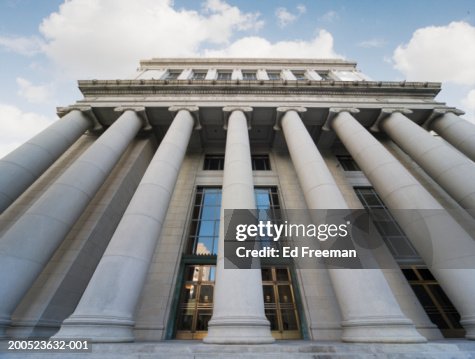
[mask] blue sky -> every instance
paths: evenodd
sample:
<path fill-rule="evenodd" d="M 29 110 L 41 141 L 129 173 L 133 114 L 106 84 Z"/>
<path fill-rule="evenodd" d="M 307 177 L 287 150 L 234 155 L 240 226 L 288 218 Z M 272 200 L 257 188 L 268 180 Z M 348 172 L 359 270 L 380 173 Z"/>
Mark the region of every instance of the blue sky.
<path fill-rule="evenodd" d="M 69 105 L 81 97 L 76 85 L 76 79 L 99 78 L 121 78 L 131 76 L 141 58 L 179 56 L 298 57 L 338 57 L 356 61 L 360 70 L 375 80 L 402 80 L 441 81 L 444 89 L 437 99 L 467 111 L 466 119 L 475 121 L 475 1 L 409 0 L 380 1 L 362 0 L 275 1 L 195 0 L 0 0 L 0 157 L 55 120 L 55 107 Z"/>

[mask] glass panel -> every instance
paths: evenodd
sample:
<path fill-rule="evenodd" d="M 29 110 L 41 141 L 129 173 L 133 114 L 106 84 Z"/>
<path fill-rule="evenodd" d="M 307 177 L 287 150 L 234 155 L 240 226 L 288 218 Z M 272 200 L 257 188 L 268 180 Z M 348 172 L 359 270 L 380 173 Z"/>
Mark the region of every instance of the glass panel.
<path fill-rule="evenodd" d="M 274 286 L 272 285 L 264 285 L 263 287 L 264 303 L 266 304 L 270 304 L 275 303 Z"/>
<path fill-rule="evenodd" d="M 214 221 L 208 221 L 202 220 L 199 227 L 198 234 L 200 237 L 203 236 L 213 236 L 214 234 Z M 205 206 L 203 209 L 203 214 L 207 209 Z"/>
<path fill-rule="evenodd" d="M 186 330 L 190 331 L 192 330 L 193 316 L 193 311 L 191 310 L 186 309 L 180 311 L 179 317 L 177 321 L 177 329 L 180 330 Z"/>
<path fill-rule="evenodd" d="M 243 77 L 243 80 L 256 80 L 256 73 L 254 72 L 244 72 L 242 73 Z"/>
<path fill-rule="evenodd" d="M 208 328 L 208 323 L 211 318 L 212 314 L 212 310 L 210 309 L 202 309 L 198 310 L 198 311 L 196 327 L 196 331 L 206 331 Z"/>
<path fill-rule="evenodd" d="M 416 274 L 413 269 L 402 269 L 402 271 L 405 277 L 408 281 L 413 281 L 418 280 L 418 278 Z"/>
<path fill-rule="evenodd" d="M 422 278 L 425 280 L 435 281 L 435 279 L 429 270 L 424 268 L 419 268 L 418 271 Z M 445 293 L 442 294 L 445 296 Z"/>
<path fill-rule="evenodd" d="M 289 281 L 288 271 L 287 268 L 276 268 L 276 275 L 277 281 Z"/>
<path fill-rule="evenodd" d="M 218 80 L 231 80 L 231 72 L 223 72 L 219 71 L 218 74 Z"/>
<path fill-rule="evenodd" d="M 202 269 L 202 275 L 201 280 L 204 282 L 214 282 L 215 278 L 215 266 L 203 266 Z"/>
<path fill-rule="evenodd" d="M 185 305 L 193 305 L 196 299 L 196 286 L 192 284 L 185 284 L 182 295 L 182 304 Z"/>
<path fill-rule="evenodd" d="M 185 281 L 192 281 L 197 280 L 197 276 L 198 275 L 194 274 L 199 272 L 199 267 L 197 266 L 187 266 L 185 269 L 185 278 L 184 276 Z M 195 278 L 196 275 L 196 280 Z"/>
<path fill-rule="evenodd" d="M 216 191 L 210 190 L 206 190 L 204 193 L 204 199 L 203 204 L 204 206 L 215 205 L 220 205 L 220 203 L 218 201 L 218 195 Z"/>
<path fill-rule="evenodd" d="M 197 80 L 204 80 L 206 76 L 206 72 L 200 72 L 196 71 L 198 72 L 193 72 L 193 74 L 192 79 Z"/>
<path fill-rule="evenodd" d="M 213 252 L 214 246 L 214 237 L 200 237 L 199 236 L 197 245 L 195 249 L 195 254 L 202 255 L 208 255 L 217 252 Z"/>
<path fill-rule="evenodd" d="M 278 330 L 278 325 L 277 314 L 275 309 L 266 309 L 265 312 L 265 314 L 270 323 L 270 329 L 273 330 Z"/>
<path fill-rule="evenodd" d="M 262 277 L 262 281 L 272 281 L 272 272 L 271 268 L 262 268 L 261 271 Z"/>
<path fill-rule="evenodd" d="M 213 303 L 213 291 L 214 287 L 211 285 L 201 285 L 200 290 L 200 297 L 199 299 L 200 303 L 203 303 L 208 304 Z"/>
<path fill-rule="evenodd" d="M 280 78 L 280 73 L 278 72 L 269 72 L 268 70 L 267 75 L 268 73 L 269 80 L 279 80 Z"/>
<path fill-rule="evenodd" d="M 297 318 L 296 317 L 295 310 L 291 309 L 284 309 L 281 311 L 282 315 L 282 322 L 283 330 L 298 330 Z"/>
<path fill-rule="evenodd" d="M 278 288 L 279 298 L 279 302 L 282 303 L 292 303 L 292 300 L 291 289 L 289 285 L 279 285 Z"/>
<path fill-rule="evenodd" d="M 305 80 L 306 78 L 305 73 L 301 71 L 292 71 L 293 75 L 295 76 L 296 80 Z"/>

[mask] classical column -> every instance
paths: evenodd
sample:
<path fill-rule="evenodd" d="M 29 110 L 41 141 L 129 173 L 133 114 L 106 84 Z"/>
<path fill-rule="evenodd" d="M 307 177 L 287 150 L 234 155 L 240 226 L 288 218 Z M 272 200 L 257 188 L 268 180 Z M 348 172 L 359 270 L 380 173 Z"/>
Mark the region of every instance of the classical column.
<path fill-rule="evenodd" d="M 473 216 L 475 216 L 475 163 L 466 157 L 458 151 L 443 141 L 439 140 L 405 116 L 400 110 L 384 109 L 383 108 L 378 127 L 389 135 L 389 137 L 401 147 L 410 157 L 463 207 Z"/>
<path fill-rule="evenodd" d="M 3 236 L 0 243 L 0 330 L 10 323 L 10 315 L 38 276 L 66 235 L 81 215 L 88 204 L 105 180 L 129 144 L 141 127 L 142 119 L 133 111 L 128 110 L 124 112 L 114 124 L 102 135 L 67 169 L 16 222 Z"/>
<path fill-rule="evenodd" d="M 260 269 L 224 269 L 224 209 L 256 209 L 255 201 L 247 118 L 243 111 L 251 111 L 251 108 L 224 108 L 224 112 L 230 112 L 227 125 L 227 132 L 220 223 L 220 231 L 214 292 L 214 303 L 212 319 L 208 322 L 208 336 L 204 339 L 204 343 L 235 344 L 249 344 L 270 343 L 274 341 L 270 331 L 270 325 L 265 316 L 261 273 Z"/>
<path fill-rule="evenodd" d="M 169 204 L 194 125 L 195 121 L 190 111 L 197 111 L 198 107 L 170 108 L 178 112 L 148 167 L 81 299 L 73 314 L 64 321 L 60 330 L 55 337 L 60 338 L 88 338 L 100 342 L 125 342 L 134 340 L 133 328 L 136 307 L 139 300 L 167 212 Z"/>
<path fill-rule="evenodd" d="M 432 115 L 427 124 L 428 129 L 433 130 L 436 132 L 460 151 L 470 158 L 473 161 L 475 161 L 475 125 L 461 118 L 455 113 L 453 111 L 435 110 Z"/>
<path fill-rule="evenodd" d="M 57 121 L 22 145 L 1 159 L 0 160 L 0 214 L 12 203 L 60 156 L 89 128 L 92 127 L 92 122 L 84 112 L 79 110 L 73 110 L 61 119 Z"/>
<path fill-rule="evenodd" d="M 412 175 L 347 111 L 337 111 L 332 112 L 335 116 L 331 122 L 331 126 L 354 159 L 362 170 L 386 205 L 391 211 L 406 234 L 461 315 L 461 323 L 466 329 L 468 339 L 475 339 L 475 269 L 475 242 L 470 236 L 444 209 Z"/>
<path fill-rule="evenodd" d="M 427 341 L 416 330 L 412 322 L 404 316 L 381 270 L 377 269 L 328 269 L 330 277 L 342 314 L 342 340 L 349 342 L 371 342 L 400 343 L 423 342 Z M 298 111 L 306 111 L 301 108 L 287 108 L 283 107 L 276 110 L 282 113 L 280 124 L 283 131 L 292 161 L 309 209 L 349 209 L 334 179 L 300 117 Z"/>

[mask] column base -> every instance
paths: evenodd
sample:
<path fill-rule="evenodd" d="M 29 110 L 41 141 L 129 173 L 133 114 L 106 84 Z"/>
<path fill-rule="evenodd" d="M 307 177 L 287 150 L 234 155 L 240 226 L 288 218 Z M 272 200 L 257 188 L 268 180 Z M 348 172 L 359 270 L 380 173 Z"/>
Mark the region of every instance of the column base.
<path fill-rule="evenodd" d="M 428 342 L 426 338 L 419 334 L 412 322 L 405 318 L 391 318 L 384 317 L 380 318 L 370 318 L 363 320 L 351 320 L 342 322 L 342 342 L 367 343 L 423 343 Z"/>
<path fill-rule="evenodd" d="M 274 342 L 275 340 L 271 335 L 269 322 L 265 319 L 257 318 L 219 318 L 213 319 L 208 323 L 208 335 L 203 340 L 204 343 L 211 344 L 269 344 Z"/>
<path fill-rule="evenodd" d="M 466 332 L 465 338 L 469 340 L 475 340 L 475 316 L 466 317 L 462 316 L 462 320 L 461 318 L 460 323 L 462 325 Z"/>
<path fill-rule="evenodd" d="M 87 339 L 97 343 L 102 343 L 133 342 L 135 339 L 133 332 L 134 322 L 130 320 L 119 318 L 112 318 L 80 316 L 72 316 L 64 321 L 60 330 L 52 337 L 56 339 Z"/>

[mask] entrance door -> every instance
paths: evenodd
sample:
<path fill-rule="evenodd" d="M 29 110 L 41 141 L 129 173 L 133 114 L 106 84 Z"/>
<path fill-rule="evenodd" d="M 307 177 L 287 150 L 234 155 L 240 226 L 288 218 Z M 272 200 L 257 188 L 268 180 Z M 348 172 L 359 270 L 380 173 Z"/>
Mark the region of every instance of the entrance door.
<path fill-rule="evenodd" d="M 208 322 L 211 318 L 213 306 L 213 295 L 215 276 L 215 265 L 187 265 L 185 268 L 184 281 L 181 292 L 176 325 L 176 339 L 202 339 L 207 335 Z M 301 338 L 298 316 L 290 273 L 287 267 L 267 267 L 262 269 L 263 288 L 264 296 L 265 313 L 271 325 L 272 335 L 277 339 L 297 339 Z"/>
<path fill-rule="evenodd" d="M 185 269 L 184 282 L 181 293 L 180 302 L 178 310 L 177 327 L 176 339 L 201 339 L 205 337 L 207 333 L 208 323 L 212 315 L 213 298 L 215 275 L 215 265 L 188 265 Z"/>
<path fill-rule="evenodd" d="M 288 267 L 263 267 L 262 272 L 263 288 L 265 312 L 267 318 L 270 322 L 273 337 L 277 339 L 301 339 L 300 329 L 292 282 Z"/>

